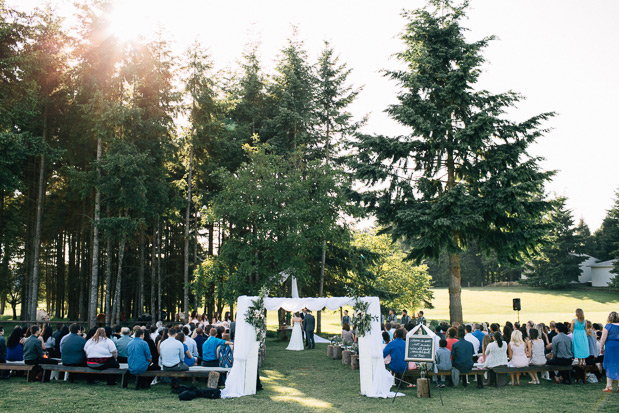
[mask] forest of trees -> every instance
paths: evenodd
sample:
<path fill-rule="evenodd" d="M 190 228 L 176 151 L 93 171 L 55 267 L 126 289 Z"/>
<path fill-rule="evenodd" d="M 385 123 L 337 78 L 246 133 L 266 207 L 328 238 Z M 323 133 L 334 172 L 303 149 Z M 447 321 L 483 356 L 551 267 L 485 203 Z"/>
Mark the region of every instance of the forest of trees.
<path fill-rule="evenodd" d="M 278 281 L 283 270 L 296 276 L 304 296 L 358 294 L 379 296 L 385 305 L 413 309 L 431 305 L 430 282 L 459 294 L 459 283 L 475 285 L 519 278 L 522 271 L 545 272 L 536 258 L 586 252 L 601 259 L 617 255 L 619 204 L 615 205 L 601 229 L 592 236 L 582 221 L 576 228 L 562 200 L 546 200 L 543 187 L 553 173 L 539 170 L 536 158 L 527 158 L 526 147 L 543 133 L 539 125 L 553 114 L 542 114 L 519 124 L 500 118 L 520 98 L 514 94 L 493 95 L 472 91 L 487 40 L 466 44 L 458 22 L 464 11 L 456 8 L 441 17 L 423 10 L 408 14 L 409 22 L 402 39 L 407 50 L 425 50 L 420 54 L 401 53 L 409 71 L 386 73 L 404 86 L 398 104 L 387 109 L 392 117 L 413 130 L 419 141 L 360 134 L 364 119 L 354 119 L 347 109 L 361 90 L 348 83 L 349 69 L 327 42 L 315 62 L 309 57 L 295 31 L 285 40 L 273 74 L 263 73 L 257 46 L 248 43 L 240 66 L 217 71 L 205 48 L 195 42 L 182 56 L 175 55 L 163 31 L 151 41 L 120 42 L 110 31 L 109 2 L 97 1 L 76 7 L 79 24 L 69 28 L 51 9 L 39 10 L 29 14 L 10 9 L 0 0 L 0 315 L 10 306 L 15 317 L 33 321 L 38 308 L 48 310 L 52 317 L 93 321 L 102 312 L 110 324 L 147 313 L 155 319 L 196 310 L 212 315 L 232 308 L 240 294 L 256 294 L 263 285 L 270 286 L 272 295 L 288 294 L 290 285 Z M 376 215 L 380 231 L 355 232 L 349 223 L 356 217 Z M 446 38 L 458 67 L 431 57 Z M 364 192 L 359 183 L 384 185 L 378 192 Z M 454 101 L 473 109 L 454 112 Z M 547 249 L 559 240 L 565 240 L 559 251 Z M 417 183 L 413 188 L 407 169 L 409 164 Z M 510 195 L 498 188 L 511 186 Z"/>

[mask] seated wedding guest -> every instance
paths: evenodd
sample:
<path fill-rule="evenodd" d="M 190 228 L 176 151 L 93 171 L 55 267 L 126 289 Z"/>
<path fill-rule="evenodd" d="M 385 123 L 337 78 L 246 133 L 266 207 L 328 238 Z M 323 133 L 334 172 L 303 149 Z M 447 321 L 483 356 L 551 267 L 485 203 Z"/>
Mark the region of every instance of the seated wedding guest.
<path fill-rule="evenodd" d="M 484 364 L 486 359 L 486 354 L 485 354 L 487 347 L 492 341 L 492 339 L 490 335 L 484 335 L 484 337 L 482 343 L 480 355 L 477 360 L 477 363 L 482 364 Z"/>
<path fill-rule="evenodd" d="M 150 329 L 150 337 L 152 341 L 156 343 L 157 342 L 157 338 L 159 335 L 158 327 L 156 326 L 152 326 Z"/>
<path fill-rule="evenodd" d="M 23 338 L 24 334 L 24 330 L 20 326 L 16 326 L 13 330 L 7 341 L 7 355 L 6 357 L 7 361 L 23 361 L 23 342 L 25 341 Z"/>
<path fill-rule="evenodd" d="M 44 344 L 44 351 L 48 352 L 48 354 L 52 352 L 55 344 L 55 340 L 53 336 L 52 337 L 53 333 L 51 325 L 49 323 L 45 323 L 43 327 L 40 337 L 41 337 Z"/>
<path fill-rule="evenodd" d="M 157 349 L 157 345 L 155 343 L 151 338 L 149 332 L 148 334 L 148 330 L 145 330 L 143 334 L 142 338 L 147 344 L 151 353 L 152 359 L 152 364 L 158 366 L 159 364 L 159 354 Z"/>
<path fill-rule="evenodd" d="M 516 330 L 512 333 L 508 348 L 508 354 L 512 366 L 517 368 L 529 366 L 529 358 L 530 354 L 527 353 L 527 347 L 522 337 L 522 333 L 520 330 Z M 519 381 L 521 373 L 517 372 L 518 373 L 510 373 L 511 382 L 510 385 L 520 385 L 520 381 Z"/>
<path fill-rule="evenodd" d="M 61 345 L 61 359 L 63 365 L 74 366 L 86 366 L 86 357 L 84 351 L 86 340 L 78 334 L 80 330 L 80 325 L 73 323 L 70 327 L 70 334 L 66 335 Z"/>
<path fill-rule="evenodd" d="M 530 339 L 527 343 L 528 353 L 530 357 L 530 365 L 538 366 L 546 364 L 545 349 L 544 342 L 539 336 L 539 332 L 537 328 L 534 327 L 529 330 L 529 337 Z M 540 384 L 537 372 L 528 373 L 532 379 L 530 383 L 535 384 Z"/>
<path fill-rule="evenodd" d="M 493 340 L 486 348 L 485 352 L 486 358 L 484 364 L 484 368 L 491 368 L 501 366 L 507 366 L 508 362 L 508 355 L 507 344 L 503 341 L 501 333 L 497 331 L 492 336 Z"/>
<path fill-rule="evenodd" d="M 484 337 L 488 336 L 482 331 L 482 326 L 479 324 L 474 324 L 473 327 L 472 335 L 479 340 L 480 344 L 480 348 L 476 349 L 477 352 L 482 352 L 483 354 L 483 349 L 482 349 Z"/>
<path fill-rule="evenodd" d="M 436 326 L 435 330 L 435 334 L 440 337 L 438 338 L 440 339 L 445 339 L 446 341 L 446 337 L 442 329 L 442 324 L 440 324 Z"/>
<path fill-rule="evenodd" d="M 44 353 L 43 344 L 39 338 L 40 332 L 40 328 L 35 325 L 30 327 L 31 335 L 28 339 L 26 339 L 23 345 L 23 351 L 24 363 L 29 365 L 52 364 L 58 364 L 58 360 L 54 359 L 43 358 Z"/>
<path fill-rule="evenodd" d="M 503 339 L 508 343 L 510 342 L 512 333 L 513 333 L 513 327 L 509 326 L 512 324 L 508 322 L 507 322 L 503 329 Z"/>
<path fill-rule="evenodd" d="M 217 358 L 217 348 L 222 345 L 230 345 L 234 344 L 230 341 L 226 341 L 217 337 L 217 331 L 215 328 L 211 328 L 209 334 L 209 338 L 204 342 L 202 351 L 203 357 L 202 366 L 207 367 L 219 367 L 219 362 Z"/>
<path fill-rule="evenodd" d="M 344 323 L 342 327 L 342 334 L 341 332 L 342 341 L 347 341 L 351 343 L 353 343 L 353 332 L 352 332 L 348 323 Z"/>
<path fill-rule="evenodd" d="M 453 344 L 457 342 L 458 340 L 456 337 L 457 333 L 457 329 L 453 327 L 449 327 L 447 331 L 447 340 L 446 338 L 447 343 L 447 347 L 451 352 Z"/>
<path fill-rule="evenodd" d="M 391 361 L 388 366 L 389 370 L 398 374 L 402 374 L 406 371 L 408 364 L 405 360 L 405 342 L 404 340 L 405 334 L 403 329 L 397 329 L 394 334 L 394 339 L 387 344 L 383 350 L 383 358 L 391 357 Z"/>
<path fill-rule="evenodd" d="M 119 366 L 117 359 L 117 350 L 113 341 L 107 337 L 104 328 L 98 328 L 95 333 L 86 343 L 83 350 L 86 352 L 87 363 L 87 367 L 98 370 L 102 370 L 110 368 L 118 368 Z M 116 385 L 116 376 L 107 375 L 107 385 Z M 92 383 L 95 381 L 89 378 L 88 382 Z"/>
<path fill-rule="evenodd" d="M 458 385 L 460 374 L 470 373 L 474 364 L 473 359 L 475 352 L 473 345 L 465 339 L 465 330 L 461 325 L 458 329 L 458 342 L 453 343 L 451 352 L 452 362 L 452 380 L 455 388 Z M 466 376 L 464 376 L 462 382 L 464 387 L 468 384 Z"/>
<path fill-rule="evenodd" d="M 389 328 L 388 332 L 392 340 L 394 339 L 394 334 L 396 330 L 396 324 L 397 323 L 393 322 L 391 323 L 390 324 L 390 330 Z"/>
<path fill-rule="evenodd" d="M 382 333 L 383 343 L 382 347 L 383 349 L 388 345 L 391 340 L 389 335 L 387 332 L 383 331 Z M 391 356 L 386 356 L 388 357 L 384 357 L 384 364 L 388 365 L 391 361 Z"/>
<path fill-rule="evenodd" d="M 185 341 L 187 337 L 184 333 L 185 332 L 179 331 L 181 332 L 178 332 L 175 338 L 180 342 L 182 343 L 184 352 L 184 358 L 183 360 L 185 364 L 189 367 L 191 367 L 195 364 L 196 360 L 188 349 L 188 347 L 185 342 Z"/>
<path fill-rule="evenodd" d="M 168 338 L 160 342 L 159 346 L 160 360 L 160 364 L 163 370 L 180 371 L 185 371 L 190 368 L 184 363 L 185 351 L 182 343 L 176 339 L 177 332 L 174 328 L 170 328 L 167 334 Z"/>
<path fill-rule="evenodd" d="M 197 343 L 194 339 L 190 337 L 190 329 L 187 327 L 183 327 L 182 331 L 184 334 L 184 339 L 183 343 L 187 346 L 188 350 L 192 356 L 193 359 L 195 364 L 195 359 L 199 356 L 199 352 L 197 347 Z"/>
<path fill-rule="evenodd" d="M 440 339 L 439 344 L 439 348 L 436 352 L 435 360 L 436 362 L 436 367 L 438 371 L 448 371 L 452 369 L 451 352 L 447 348 L 447 343 L 446 339 Z M 440 377 L 441 382 L 440 387 L 444 388 L 445 384 L 446 376 L 442 375 Z M 433 379 L 437 386 L 439 386 L 436 374 Z"/>
<path fill-rule="evenodd" d="M 198 356 L 200 361 L 200 363 L 203 358 L 202 347 L 207 338 L 204 334 L 204 331 L 202 327 L 198 327 L 197 329 L 196 327 L 196 336 L 194 339 L 198 352 Z"/>
<path fill-rule="evenodd" d="M 555 325 L 558 332 L 552 339 L 552 350 L 551 354 L 547 355 L 547 365 L 558 365 L 567 366 L 571 365 L 573 361 L 572 340 L 566 335 L 567 329 L 563 323 L 556 323 Z M 564 384 L 571 384 L 570 373 L 569 371 L 560 371 L 560 376 L 562 379 Z M 559 384 L 562 380 L 555 376 L 555 382 Z M 551 377 L 555 375 L 551 372 Z"/>
<path fill-rule="evenodd" d="M 7 350 L 6 343 L 4 337 L 4 329 L 1 325 L 0 328 L 0 363 L 6 363 Z M 1 370 L 0 373 L 0 379 L 8 379 L 9 377 L 9 371 L 7 370 Z"/>
<path fill-rule="evenodd" d="M 140 377 L 139 375 L 147 371 L 160 370 L 159 365 L 151 365 L 153 358 L 148 344 L 143 340 L 144 332 L 140 329 L 135 331 L 133 340 L 127 345 L 128 362 L 128 366 L 130 373 L 137 376 L 137 389 L 149 389 L 153 379 L 152 377 Z"/>
<path fill-rule="evenodd" d="M 480 350 L 481 345 L 481 341 L 476 338 L 472 333 L 472 326 L 470 325 L 466 325 L 465 328 L 465 340 L 471 343 L 473 346 L 475 354 L 476 354 L 481 351 Z"/>
<path fill-rule="evenodd" d="M 118 352 L 118 357 L 117 359 L 119 363 L 127 363 L 128 356 L 127 353 L 127 346 L 132 340 L 130 336 L 131 330 L 127 327 L 122 327 L 121 332 L 121 337 L 115 342 L 116 348 Z"/>

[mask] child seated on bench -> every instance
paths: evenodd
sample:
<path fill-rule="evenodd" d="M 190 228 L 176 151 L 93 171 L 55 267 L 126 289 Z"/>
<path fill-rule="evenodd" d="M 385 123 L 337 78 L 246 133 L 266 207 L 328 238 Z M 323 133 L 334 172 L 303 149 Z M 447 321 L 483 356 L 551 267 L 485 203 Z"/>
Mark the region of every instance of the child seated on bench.
<path fill-rule="evenodd" d="M 446 339 L 440 339 L 439 344 L 439 348 L 436 353 L 436 357 L 435 358 L 437 371 L 448 370 L 452 370 L 451 353 L 447 347 L 447 343 Z M 444 375 L 440 377 L 441 382 L 440 387 L 445 388 L 445 382 L 446 378 Z M 438 375 L 434 375 L 434 381 L 438 388 Z"/>

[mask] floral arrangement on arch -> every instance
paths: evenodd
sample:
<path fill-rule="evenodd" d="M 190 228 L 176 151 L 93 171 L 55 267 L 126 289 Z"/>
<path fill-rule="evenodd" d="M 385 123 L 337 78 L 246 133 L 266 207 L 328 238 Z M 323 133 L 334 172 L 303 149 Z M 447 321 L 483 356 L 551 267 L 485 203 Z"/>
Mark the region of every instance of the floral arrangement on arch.
<path fill-rule="evenodd" d="M 366 335 L 371 329 L 371 321 L 378 321 L 378 317 L 370 315 L 368 311 L 369 307 L 369 302 L 361 301 L 358 297 L 353 307 L 353 311 L 352 324 L 356 326 L 356 334 L 358 337 L 362 337 Z"/>
<path fill-rule="evenodd" d="M 262 287 L 260 291 L 258 299 L 252 301 L 252 305 L 250 306 L 245 314 L 245 321 L 254 327 L 256 334 L 256 341 L 262 342 L 266 337 L 266 312 L 264 306 L 264 297 L 268 295 L 269 290 L 265 287 Z"/>

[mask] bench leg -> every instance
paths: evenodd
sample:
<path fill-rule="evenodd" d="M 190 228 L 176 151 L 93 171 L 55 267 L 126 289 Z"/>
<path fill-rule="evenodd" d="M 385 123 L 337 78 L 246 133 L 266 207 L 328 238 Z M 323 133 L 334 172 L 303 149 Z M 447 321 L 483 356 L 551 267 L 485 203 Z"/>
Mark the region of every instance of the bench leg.
<path fill-rule="evenodd" d="M 477 387 L 479 389 L 483 389 L 483 376 L 476 375 Z"/>

